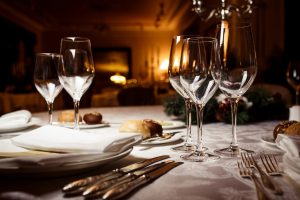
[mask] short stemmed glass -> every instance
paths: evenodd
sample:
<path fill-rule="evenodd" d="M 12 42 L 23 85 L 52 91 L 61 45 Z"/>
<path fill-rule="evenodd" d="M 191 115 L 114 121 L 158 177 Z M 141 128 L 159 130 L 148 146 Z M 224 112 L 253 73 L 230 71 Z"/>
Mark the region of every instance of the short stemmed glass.
<path fill-rule="evenodd" d="M 180 82 L 188 93 L 194 103 L 196 107 L 197 119 L 197 142 L 196 149 L 190 154 L 182 155 L 181 157 L 182 159 L 196 162 L 202 162 L 212 160 L 216 160 L 220 158 L 219 156 L 208 153 L 204 147 L 203 149 L 202 126 L 203 128 L 203 114 L 204 108 L 209 99 L 213 96 L 218 88 L 218 80 L 217 76 L 213 79 L 212 68 L 214 68 L 220 64 L 220 60 L 219 55 L 217 39 L 209 37 L 200 37 L 196 38 L 189 38 L 184 40 L 181 58 L 180 69 Z"/>
<path fill-rule="evenodd" d="M 67 37 L 61 39 L 60 52 L 63 55 L 64 65 L 59 68 L 58 71 L 59 79 L 64 88 L 70 95 L 73 99 L 74 105 L 75 119 L 74 129 L 79 129 L 79 108 L 80 100 L 82 96 L 87 90 L 90 86 L 93 80 L 95 72 L 94 64 L 92 55 L 91 44 L 90 40 L 88 38 L 74 37 Z"/>
<path fill-rule="evenodd" d="M 289 62 L 286 74 L 287 82 L 292 86 L 295 91 L 296 98 L 295 103 L 297 105 L 299 105 L 299 101 L 300 85 L 300 61 L 294 60 L 293 60 Z"/>
<path fill-rule="evenodd" d="M 220 74 L 221 78 L 219 86 L 220 89 L 230 101 L 231 105 L 232 121 L 232 140 L 229 147 L 215 150 L 215 153 L 226 156 L 233 157 L 239 156 L 241 151 L 253 152 L 253 151 L 239 147 L 237 140 L 236 128 L 237 118 L 237 109 L 239 100 L 242 96 L 251 86 L 257 74 L 257 66 L 256 53 L 253 38 L 251 26 L 249 23 L 240 23 L 230 24 L 226 21 L 224 21 L 217 26 L 217 33 L 216 35 L 218 39 L 220 48 L 221 67 Z"/>
<path fill-rule="evenodd" d="M 179 95 L 183 97 L 185 104 L 185 111 L 187 128 L 186 132 L 186 136 L 184 144 L 179 146 L 173 147 L 172 150 L 180 152 L 192 152 L 195 147 L 195 145 L 192 140 L 191 133 L 191 110 L 193 105 L 191 100 L 187 93 L 183 87 L 180 82 L 179 69 L 179 67 L 183 42 L 188 36 L 173 36 L 172 40 L 169 63 L 168 70 L 168 74 L 169 80 L 172 86 L 176 91 Z"/>
<path fill-rule="evenodd" d="M 57 70 L 58 68 L 63 67 L 63 59 L 61 55 L 60 54 L 50 53 L 38 53 L 37 55 L 36 53 L 36 58 L 34 72 L 34 80 L 35 86 L 40 94 L 44 97 L 46 101 L 48 106 L 49 120 L 49 124 L 52 124 L 53 120 L 52 118 L 53 108 L 53 104 L 56 97 L 61 91 L 63 87 L 62 86 L 59 81 Z"/>

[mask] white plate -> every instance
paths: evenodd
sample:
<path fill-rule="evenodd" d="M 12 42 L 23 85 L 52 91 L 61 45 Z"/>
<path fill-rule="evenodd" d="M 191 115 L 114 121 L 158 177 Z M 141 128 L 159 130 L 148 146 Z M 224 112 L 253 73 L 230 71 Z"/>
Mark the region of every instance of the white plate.
<path fill-rule="evenodd" d="M 181 121 L 165 121 L 164 119 L 162 126 L 162 128 L 166 130 L 167 129 L 173 129 L 178 128 L 185 127 L 185 123 Z"/>
<path fill-rule="evenodd" d="M 262 136 L 261 139 L 261 141 L 265 144 L 269 146 L 276 147 L 277 147 L 277 146 L 273 138 L 273 136 Z"/>
<path fill-rule="evenodd" d="M 0 166 L 0 176 L 14 176 L 21 177 L 19 176 L 32 177 L 54 177 L 62 175 L 68 175 L 73 174 L 79 171 L 82 172 L 86 171 L 99 166 L 100 165 L 120 159 L 126 156 L 131 152 L 133 148 L 131 148 L 117 154 L 113 154 L 108 157 L 98 156 L 98 158 L 93 155 L 90 159 L 86 159 L 86 161 L 80 161 L 80 154 L 77 158 L 76 156 L 70 161 L 69 159 L 65 164 L 63 158 L 62 161 L 58 163 L 54 164 L 54 163 L 46 165 L 38 162 L 34 163 L 30 160 L 29 161 L 30 165 L 26 164 L 26 157 L 14 158 L 13 162 L 7 158 L 7 164 L 3 163 Z M 19 162 L 25 163 L 25 167 L 19 166 Z"/>
<path fill-rule="evenodd" d="M 0 133 L 9 132 L 14 132 L 18 131 L 23 130 L 30 127 L 34 125 L 36 125 L 42 121 L 38 118 L 32 117 L 30 121 L 28 123 L 24 124 L 17 124 L 9 126 L 1 127 L 0 128 Z"/>
<path fill-rule="evenodd" d="M 168 139 L 164 139 L 158 138 L 157 140 L 143 141 L 142 140 L 141 145 L 151 145 L 166 144 L 178 141 L 179 140 L 183 137 L 182 136 L 180 133 L 178 133 L 176 134 L 172 137 Z"/>
<path fill-rule="evenodd" d="M 79 126 L 80 129 L 91 129 L 95 128 L 106 127 L 110 125 L 106 122 L 103 122 L 99 124 L 90 124 L 80 123 Z M 65 127 L 70 128 L 74 128 L 74 123 L 70 122 L 71 123 L 63 123 L 57 122 L 53 122 L 53 125 L 56 125 Z"/>

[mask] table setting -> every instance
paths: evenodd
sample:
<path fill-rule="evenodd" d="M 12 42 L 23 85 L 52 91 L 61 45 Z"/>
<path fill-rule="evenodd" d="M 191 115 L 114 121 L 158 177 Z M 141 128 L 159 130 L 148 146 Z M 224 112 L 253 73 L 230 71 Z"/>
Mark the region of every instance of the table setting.
<path fill-rule="evenodd" d="M 240 125 L 238 109 L 251 109 L 252 105 L 244 96 L 251 86 L 257 73 L 257 63 L 250 24 L 231 29 L 231 24 L 223 23 L 218 29 L 216 38 L 195 36 L 177 36 L 173 38 L 168 73 L 172 86 L 183 99 L 186 112 L 181 119 L 170 115 L 164 105 L 103 107 L 79 108 L 81 98 L 92 83 L 95 71 L 92 58 L 91 43 L 88 38 L 70 37 L 61 39 L 60 54 L 48 53 L 37 54 L 34 79 L 37 90 L 45 99 L 48 106 L 48 112 L 35 113 L 25 110 L 20 110 L 0 116 L 0 128 L 23 123 L 20 129 L 5 130 L 0 133 L 0 199 L 179 199 L 299 199 L 299 138 L 300 122 L 294 121 L 283 122 L 281 117 L 270 120 L 269 116 L 261 117 L 259 121 L 251 121 L 251 117 L 243 118 L 245 123 Z M 73 99 L 74 110 L 53 110 L 54 99 L 64 88 Z M 224 110 L 213 110 L 214 116 L 220 121 L 208 121 L 206 116 L 211 100 L 218 102 L 218 107 Z M 221 100 L 216 97 L 217 91 L 224 95 Z M 231 114 L 230 120 L 226 121 L 225 111 Z M 228 36 L 229 31 L 240 37 Z M 240 53 L 240 49 L 247 49 L 246 53 Z M 239 107 L 239 102 L 243 103 L 243 107 Z M 192 113 L 192 106 L 195 110 L 194 116 Z M 33 124 L 31 119 L 38 119 Z M 232 41 L 226 44 L 221 42 Z"/>

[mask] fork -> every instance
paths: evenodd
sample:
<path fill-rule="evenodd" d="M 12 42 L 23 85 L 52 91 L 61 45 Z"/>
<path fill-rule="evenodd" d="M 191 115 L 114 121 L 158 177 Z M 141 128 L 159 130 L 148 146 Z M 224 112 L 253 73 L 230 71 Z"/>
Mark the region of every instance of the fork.
<path fill-rule="evenodd" d="M 258 177 L 254 174 L 252 170 L 247 167 L 241 162 L 237 161 L 240 176 L 244 178 L 250 178 L 254 183 L 256 190 L 258 199 L 261 200 L 270 200 L 273 198 L 270 198 L 268 194 L 266 192 Z"/>
<path fill-rule="evenodd" d="M 271 155 L 263 154 L 264 155 L 260 155 L 260 158 L 265 168 L 267 173 L 269 174 L 267 175 L 275 176 L 279 176 L 283 174 L 283 171 L 280 169 L 277 161 L 275 155 Z"/>
<path fill-rule="evenodd" d="M 246 153 L 242 153 L 241 156 L 244 163 L 246 167 L 251 168 L 256 168 L 259 173 L 261 177 L 262 181 L 262 182 L 264 185 L 265 186 L 273 191 L 277 195 L 283 195 L 283 191 L 282 190 L 271 178 L 266 172 L 262 170 L 262 169 L 257 163 L 255 159 L 254 159 L 252 154 Z"/>

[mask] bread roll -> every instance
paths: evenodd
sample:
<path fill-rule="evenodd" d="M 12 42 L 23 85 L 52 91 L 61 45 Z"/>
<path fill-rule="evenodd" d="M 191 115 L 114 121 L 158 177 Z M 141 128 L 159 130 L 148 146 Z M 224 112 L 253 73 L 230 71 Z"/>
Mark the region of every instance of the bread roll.
<path fill-rule="evenodd" d="M 300 122 L 297 122 L 292 124 L 285 130 L 285 134 L 287 135 L 296 136 L 300 136 Z"/>
<path fill-rule="evenodd" d="M 98 112 L 90 112 L 92 113 L 88 113 L 84 114 L 83 119 L 86 124 L 97 124 L 101 123 L 102 119 L 102 115 Z"/>
<path fill-rule="evenodd" d="M 73 122 L 74 122 L 74 118 L 75 120 L 74 115 L 75 115 L 74 111 L 63 111 L 59 113 L 58 117 L 58 121 L 62 123 Z M 79 120 L 81 123 L 82 119 L 82 118 L 79 114 Z"/>
<path fill-rule="evenodd" d="M 296 121 L 285 121 L 281 122 L 274 128 L 273 135 L 274 140 L 276 140 L 278 134 L 286 134 L 286 130 L 289 129 L 287 128 L 294 124 L 298 122 Z M 292 130 L 295 128 L 292 129 L 288 131 L 289 133 L 293 131 Z"/>
<path fill-rule="evenodd" d="M 125 122 L 120 126 L 119 131 L 120 132 L 132 132 L 137 133 L 142 135 L 144 139 L 147 138 L 151 137 L 155 135 L 162 135 L 162 125 L 152 120 L 146 119 L 144 120 L 129 120 Z"/>

